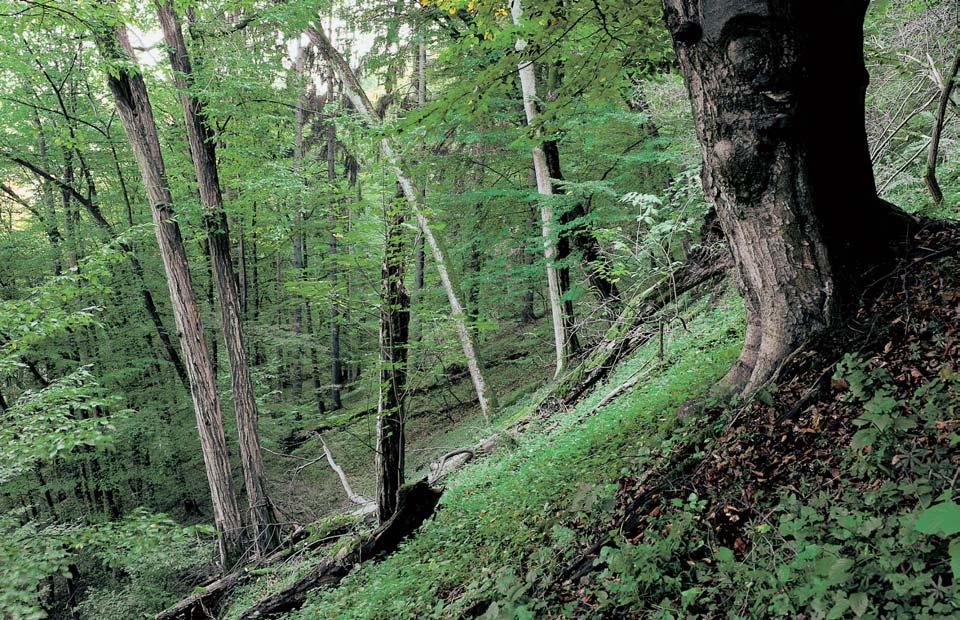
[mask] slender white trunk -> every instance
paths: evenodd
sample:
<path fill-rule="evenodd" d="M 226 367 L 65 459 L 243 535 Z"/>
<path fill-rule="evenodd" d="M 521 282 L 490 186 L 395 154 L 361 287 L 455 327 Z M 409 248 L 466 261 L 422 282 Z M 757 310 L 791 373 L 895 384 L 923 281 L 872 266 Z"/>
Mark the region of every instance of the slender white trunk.
<path fill-rule="evenodd" d="M 541 229 L 542 233 L 548 288 L 548 295 L 554 334 L 556 358 L 556 377 L 565 369 L 568 353 L 559 280 L 555 263 L 556 255 L 556 247 L 554 235 L 554 215 L 550 198 L 553 194 L 545 153 L 539 143 L 535 143 L 531 150 L 538 192 L 544 198 L 540 200 Z M 537 117 L 536 100 L 536 81 L 533 62 L 523 59 L 518 66 L 524 108 L 528 126 L 532 126 Z M 511 0 L 511 13 L 514 24 L 519 26 L 522 15 L 521 0 Z M 528 44 L 524 39 L 518 38 L 515 48 L 521 54 Z M 539 141 L 539 130 L 533 138 Z"/>
<path fill-rule="evenodd" d="M 485 417 L 489 420 L 491 412 L 497 406 L 495 396 L 483 378 L 474 342 L 467 326 L 465 313 L 454 288 L 443 249 L 433 233 L 429 221 L 424 214 L 419 195 L 409 177 L 402 169 L 402 162 L 393 147 L 389 136 L 381 140 L 382 152 L 397 179 L 430 249 L 451 308 L 451 314 L 464 354 L 481 409 Z M 309 38 L 334 69 L 342 83 L 344 92 L 361 115 L 372 124 L 379 124 L 381 120 L 352 70 L 341 54 L 331 45 L 325 33 L 317 28 L 308 28 L 307 33 Z"/>

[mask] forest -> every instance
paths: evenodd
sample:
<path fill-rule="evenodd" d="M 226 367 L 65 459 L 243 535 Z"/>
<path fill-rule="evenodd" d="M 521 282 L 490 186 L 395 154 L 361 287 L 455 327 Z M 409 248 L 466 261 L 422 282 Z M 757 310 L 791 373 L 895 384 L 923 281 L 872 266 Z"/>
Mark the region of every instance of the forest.
<path fill-rule="evenodd" d="M 339 618 L 951 618 L 960 610 L 960 1 L 935 0 L 0 0 L 0 620 Z"/>

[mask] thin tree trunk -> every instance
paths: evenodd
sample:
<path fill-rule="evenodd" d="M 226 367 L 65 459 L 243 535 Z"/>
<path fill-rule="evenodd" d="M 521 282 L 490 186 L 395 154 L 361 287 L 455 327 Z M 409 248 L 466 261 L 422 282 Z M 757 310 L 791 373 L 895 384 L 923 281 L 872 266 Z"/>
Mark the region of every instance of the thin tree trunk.
<path fill-rule="evenodd" d="M 522 298 L 522 304 L 520 318 L 520 324 L 528 324 L 535 321 L 536 315 L 534 307 L 535 295 L 535 287 L 531 284 L 525 291 Z M 529 268 L 533 265 L 536 256 L 526 248 L 526 244 L 524 244 L 523 255 L 523 264 Z M 531 205 L 531 209 L 529 213 L 528 224 L 530 230 L 533 230 L 536 224 L 537 215 L 535 206 Z M 531 166 L 529 173 L 529 185 L 536 188 L 536 177 L 535 172 Z"/>
<path fill-rule="evenodd" d="M 583 201 L 578 201 L 560 217 L 561 225 L 568 228 L 561 236 L 560 242 L 566 241 L 568 255 L 572 244 L 581 252 L 583 270 L 601 303 L 611 304 L 614 315 L 620 304 L 620 295 L 617 285 L 608 275 L 606 261 L 599 243 L 597 239 L 582 221 L 589 214 Z M 558 144 L 554 140 L 544 141 L 544 149 L 551 181 L 555 184 L 564 180 L 560 163 Z M 554 185 L 554 194 L 563 194 L 565 190 Z M 566 256 L 558 250 L 558 260 L 563 260 Z"/>
<path fill-rule="evenodd" d="M 339 250 L 338 241 L 340 214 L 339 199 L 331 207 L 331 228 L 329 248 L 330 256 L 333 265 L 330 276 L 334 293 L 331 308 L 331 394 L 332 406 L 334 410 L 342 408 L 341 395 L 343 380 L 343 371 L 341 353 L 341 319 L 342 311 L 339 297 L 341 293 L 339 288 L 340 274 L 337 255 Z M 332 188 L 336 180 L 335 158 L 336 154 L 336 127 L 331 118 L 326 121 L 326 149 L 327 179 Z M 334 79 L 333 70 L 328 73 L 328 101 L 332 102 L 334 94 Z"/>
<path fill-rule="evenodd" d="M 147 90 L 142 76 L 136 68 L 134 54 L 128 39 L 125 25 L 112 26 L 101 24 L 96 31 L 97 43 L 105 60 L 114 64 L 108 75 L 108 84 L 121 120 L 138 164 L 149 199 L 158 243 L 166 274 L 168 287 L 187 368 L 214 513 L 214 522 L 219 535 L 220 558 L 224 570 L 229 569 L 244 553 L 242 521 L 232 486 L 221 411 L 199 312 L 193 290 L 186 252 L 178 225 L 171 208 L 172 200 Z"/>
<path fill-rule="evenodd" d="M 221 326 L 229 361 L 242 465 L 256 552 L 260 556 L 266 555 L 279 541 L 279 530 L 273 507 L 267 493 L 259 437 L 257 408 L 240 319 L 241 309 L 231 257 L 228 222 L 224 211 L 216 161 L 215 143 L 200 100 L 193 97 L 188 90 L 192 84 L 192 68 L 181 29 L 170 0 L 157 7 L 182 104 L 188 140 L 202 201 L 206 211 L 206 222 L 209 246 L 214 265 L 219 299 Z"/>
<path fill-rule="evenodd" d="M 380 339 L 380 387 L 377 422 L 377 448 L 376 455 L 378 519 L 382 525 L 396 512 L 398 498 L 397 494 L 404 481 L 404 428 L 408 340 L 409 334 L 409 297 L 404 285 L 403 211 L 399 204 L 403 193 L 398 183 L 397 197 L 385 215 L 386 233 L 381 278 Z"/>
<path fill-rule="evenodd" d="M 426 102 L 426 76 L 425 72 L 426 58 L 426 42 L 422 33 L 418 39 L 417 56 L 417 101 L 418 107 L 423 107 Z M 424 286 L 425 252 L 423 233 L 419 229 L 414 244 L 415 266 L 414 289 L 416 298 L 420 294 Z M 425 187 L 421 192 L 421 200 L 425 201 Z"/>
<path fill-rule="evenodd" d="M 560 375 L 566 367 L 569 355 L 569 347 L 561 302 L 561 290 L 556 264 L 556 239 L 552 199 L 553 191 L 545 154 L 541 144 L 535 143 L 531 150 L 538 191 L 541 197 L 540 204 L 541 228 L 544 246 L 548 288 L 548 297 L 552 320 L 554 336 L 556 364 L 555 377 Z M 532 61 L 522 59 L 518 67 L 527 124 L 533 126 L 537 118 L 536 99 L 537 95 L 535 73 Z M 519 26 L 522 18 L 522 9 L 521 0 L 511 0 L 511 14 L 514 24 Z M 524 39 L 518 38 L 516 45 L 517 51 L 522 54 L 527 44 Z M 534 136 L 535 140 L 539 140 L 539 131 Z"/>
<path fill-rule="evenodd" d="M 955 58 L 949 74 L 945 75 L 937 113 L 935 117 L 928 154 L 926 169 L 924 179 L 930 193 L 936 205 L 940 206 L 943 201 L 943 193 L 936 177 L 936 171 L 940 141 L 943 127 L 945 122 L 947 109 L 960 69 L 960 51 Z"/>
<path fill-rule="evenodd" d="M 482 374 L 475 345 L 466 323 L 463 307 L 458 298 L 448 266 L 444 250 L 432 231 L 429 221 L 422 211 L 418 194 L 411 181 L 402 168 L 402 163 L 395 151 L 389 137 L 383 137 L 380 148 L 398 180 L 409 205 L 432 252 L 439 276 L 451 307 L 451 313 L 483 414 L 488 419 L 497 406 L 495 396 L 486 383 Z M 317 28 L 308 28 L 307 33 L 311 40 L 337 73 L 345 92 L 359 113 L 369 122 L 379 124 L 381 119 L 377 117 L 370 101 L 350 67 L 340 53 L 332 46 L 324 33 Z"/>
<path fill-rule="evenodd" d="M 303 378 L 303 322 L 302 317 L 303 301 L 299 300 L 293 304 L 293 320 L 296 343 L 293 364 L 293 377 L 294 389 L 297 394 L 302 394 Z M 295 167 L 301 183 L 306 180 L 302 178 L 305 155 L 303 133 L 305 122 L 305 97 L 302 91 L 298 97 L 295 111 L 294 132 L 294 153 Z M 292 238 L 292 260 L 295 278 L 299 283 L 303 278 L 304 268 L 303 241 L 303 209 L 302 200 L 298 200 L 294 217 L 294 228 Z M 298 52 L 295 64 L 295 72 L 299 79 L 303 82 L 306 47 L 301 47 Z"/>
<path fill-rule="evenodd" d="M 43 206 L 43 222 L 53 254 L 53 270 L 55 275 L 60 275 L 62 271 L 61 254 L 61 247 L 62 237 L 57 226 L 56 203 L 51 182 L 44 179 L 41 183 L 41 202 Z M 46 140 L 38 111 L 34 110 L 34 123 L 38 132 L 39 142 L 39 156 L 42 163 L 47 166 Z"/>

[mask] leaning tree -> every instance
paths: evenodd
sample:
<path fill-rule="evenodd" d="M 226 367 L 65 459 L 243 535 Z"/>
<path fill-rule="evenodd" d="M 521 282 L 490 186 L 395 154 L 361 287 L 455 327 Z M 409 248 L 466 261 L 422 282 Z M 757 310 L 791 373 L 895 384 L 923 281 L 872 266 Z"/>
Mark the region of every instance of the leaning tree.
<path fill-rule="evenodd" d="M 753 391 L 769 380 L 790 353 L 831 326 L 869 272 L 893 256 L 913 229 L 913 219 L 878 197 L 867 144 L 864 110 L 868 75 L 863 57 L 863 25 L 869 0 L 665 0 L 665 17 L 692 103 L 703 160 L 703 185 L 731 248 L 746 309 L 746 334 L 741 356 L 722 383 L 731 390 Z"/>

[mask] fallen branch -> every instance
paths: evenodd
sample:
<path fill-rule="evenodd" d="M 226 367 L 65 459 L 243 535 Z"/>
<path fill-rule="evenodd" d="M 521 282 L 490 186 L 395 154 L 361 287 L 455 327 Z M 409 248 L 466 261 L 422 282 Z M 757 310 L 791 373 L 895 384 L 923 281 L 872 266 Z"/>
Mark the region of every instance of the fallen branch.
<path fill-rule="evenodd" d="M 321 437 L 320 441 L 327 460 L 331 468 L 336 472 L 347 495 L 351 502 L 361 505 L 365 505 L 373 503 L 372 499 L 366 497 L 356 493 L 352 488 L 347 478 L 343 469 L 336 463 L 330 450 L 325 442 Z"/>
<path fill-rule="evenodd" d="M 724 276 L 731 265 L 729 255 L 724 249 L 711 248 L 695 261 L 687 263 L 677 271 L 664 278 L 632 300 L 612 329 L 607 340 L 596 346 L 583 364 L 554 390 L 553 394 L 540 406 L 539 413 L 545 415 L 557 410 L 571 407 L 579 401 L 587 391 L 604 380 L 620 361 L 658 334 L 659 330 L 651 327 L 649 322 L 669 304 L 685 293 L 710 281 Z"/>
<path fill-rule="evenodd" d="M 391 552 L 400 540 L 415 529 L 431 515 L 442 492 L 432 486 L 476 456 L 492 452 L 500 442 L 500 435 L 493 435 L 471 447 L 452 450 L 430 465 L 430 478 L 401 489 L 400 502 L 406 502 L 406 514 L 394 517 L 349 550 L 360 549 L 360 555 L 326 558 L 303 581 L 301 594 L 283 591 L 269 604 L 266 598 L 245 613 L 260 613 L 260 617 L 278 612 L 268 611 L 272 605 L 285 605 L 299 600 L 295 608 L 302 604 L 302 594 L 314 588 L 338 583 L 354 565 L 364 560 Z M 252 571 L 268 567 L 288 558 L 294 553 L 304 554 L 322 546 L 334 538 L 346 535 L 354 525 L 344 525 L 320 540 L 314 541 L 299 549 L 292 549 L 293 545 L 306 537 L 309 533 L 302 526 L 293 531 L 281 549 L 257 562 L 209 583 L 202 589 L 155 616 L 155 620 L 193 620 L 216 618 L 222 604 L 233 589 L 246 582 Z M 376 509 L 374 502 L 354 492 L 341 467 L 336 463 L 328 446 L 321 440 L 326 458 L 339 477 L 350 500 L 361 507 L 356 514 L 365 515 Z M 311 575 L 317 576 L 314 581 L 304 581 Z M 259 617 L 245 615 L 241 617 Z"/>
<path fill-rule="evenodd" d="M 397 511 L 388 521 L 368 535 L 336 555 L 325 558 L 307 574 L 279 592 L 266 597 L 240 615 L 241 620 L 272 617 L 298 609 L 304 604 L 308 592 L 318 588 L 335 586 L 358 564 L 365 560 L 374 559 L 393 552 L 402 540 L 408 536 L 433 514 L 443 490 L 433 489 L 425 479 L 399 490 Z"/>

